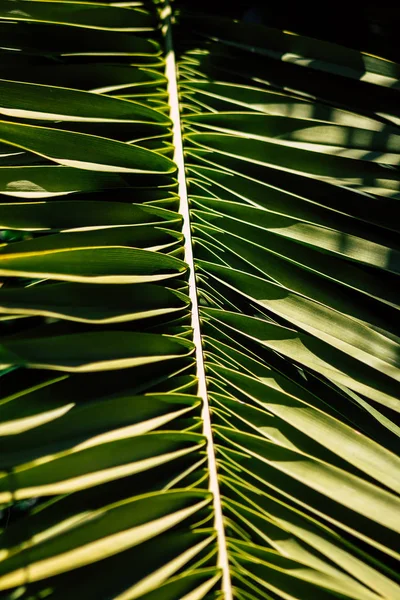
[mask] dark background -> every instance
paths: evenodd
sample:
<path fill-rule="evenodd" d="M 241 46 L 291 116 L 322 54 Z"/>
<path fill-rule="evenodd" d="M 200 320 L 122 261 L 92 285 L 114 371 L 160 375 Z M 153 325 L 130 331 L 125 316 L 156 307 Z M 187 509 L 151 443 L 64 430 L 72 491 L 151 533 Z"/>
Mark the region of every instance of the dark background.
<path fill-rule="evenodd" d="M 339 0 L 334 2 L 330 1 L 311 1 L 286 2 L 282 0 L 271 2 L 267 0 L 202 0 L 198 2 L 183 0 L 174 3 L 189 10 L 255 22 L 271 27 L 282 29 L 332 42 L 400 62 L 400 2 L 383 0 L 359 2 Z"/>

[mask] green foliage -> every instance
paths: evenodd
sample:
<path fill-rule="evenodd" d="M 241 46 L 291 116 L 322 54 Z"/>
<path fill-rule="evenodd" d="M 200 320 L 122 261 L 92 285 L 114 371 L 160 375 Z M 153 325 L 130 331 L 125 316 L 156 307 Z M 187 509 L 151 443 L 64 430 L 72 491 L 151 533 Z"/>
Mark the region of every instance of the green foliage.
<path fill-rule="evenodd" d="M 399 322 L 400 65 L 355 48 L 239 20 L 243 15 L 224 18 L 178 6 L 174 39 L 188 201 L 178 181 L 174 155 L 174 124 L 169 116 L 174 97 L 168 98 L 161 2 L 127 3 L 3 0 L 0 4 L 0 234 L 0 504 L 0 594 L 9 600 L 88 598 L 94 600 L 310 599 L 393 600 L 399 596 L 399 486 L 400 338 Z M 199 365 L 196 341 L 201 334 L 205 374 Z M 192 315 L 195 296 L 199 302 L 200 332 Z M 189 201 L 190 229 L 182 221 L 183 205 Z M 211 436 L 204 416 L 211 410 Z M 219 495 L 210 493 L 215 474 Z M 188 275 L 196 271 L 195 289 Z"/>

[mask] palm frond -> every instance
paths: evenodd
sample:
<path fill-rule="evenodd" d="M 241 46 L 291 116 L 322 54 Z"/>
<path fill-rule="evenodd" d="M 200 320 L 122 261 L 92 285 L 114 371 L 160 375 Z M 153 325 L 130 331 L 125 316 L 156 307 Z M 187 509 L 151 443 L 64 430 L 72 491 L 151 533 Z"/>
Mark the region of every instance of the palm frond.
<path fill-rule="evenodd" d="M 200 10 L 175 1 L 173 17 L 168 2 L 3 1 L 0 6 L 1 59 L 0 72 L 0 443 L 0 592 L 8 600 L 89 598 L 95 600 L 327 599 L 393 600 L 399 596 L 399 399 L 400 395 L 399 266 L 400 65 L 353 45 L 339 46 L 330 32 L 316 39 L 301 19 L 297 31 L 262 24 L 262 11 L 221 16 L 217 2 Z"/>

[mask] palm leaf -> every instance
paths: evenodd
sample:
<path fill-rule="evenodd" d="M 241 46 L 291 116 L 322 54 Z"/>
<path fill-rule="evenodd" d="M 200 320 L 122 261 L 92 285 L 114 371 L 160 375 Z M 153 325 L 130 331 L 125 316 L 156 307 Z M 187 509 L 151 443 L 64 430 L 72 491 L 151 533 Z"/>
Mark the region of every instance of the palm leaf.
<path fill-rule="evenodd" d="M 399 480 L 400 344 L 398 287 L 400 267 L 398 210 L 400 150 L 399 65 L 353 42 L 341 47 L 330 34 L 313 39 L 301 19 L 296 34 L 262 24 L 262 12 L 226 15 L 215 5 L 191 12 L 187 6 L 154 1 L 126 3 L 5 0 L 0 7 L 1 56 L 0 77 L 0 331 L 0 591 L 8 599 L 84 597 L 95 600 L 309 599 L 390 600 L 399 597 Z"/>

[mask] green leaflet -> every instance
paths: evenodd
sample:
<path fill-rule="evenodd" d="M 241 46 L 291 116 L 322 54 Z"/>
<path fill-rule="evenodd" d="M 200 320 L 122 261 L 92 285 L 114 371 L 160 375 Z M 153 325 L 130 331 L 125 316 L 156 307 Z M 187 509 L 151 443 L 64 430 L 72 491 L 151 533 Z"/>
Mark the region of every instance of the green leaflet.
<path fill-rule="evenodd" d="M 322 62 L 331 63 L 337 67 L 341 67 L 345 75 L 351 76 L 350 70 L 365 72 L 366 71 L 398 79 L 400 75 L 400 68 L 396 63 L 355 51 L 321 40 L 317 40 L 304 36 L 295 35 L 291 32 L 274 30 L 263 26 L 250 24 L 242 24 L 222 18 L 212 19 L 206 16 L 199 15 L 192 15 L 191 27 L 204 35 L 217 36 L 222 40 L 228 42 L 234 42 L 244 47 L 251 47 L 253 52 L 267 55 L 276 52 L 288 52 L 317 60 L 314 67 L 323 70 Z"/>
<path fill-rule="evenodd" d="M 223 477 L 224 486 L 228 486 L 229 492 L 241 502 L 231 502 L 231 509 L 248 525 L 253 520 L 257 536 L 264 539 L 267 545 L 306 565 L 313 566 L 321 571 L 337 575 L 341 573 L 329 563 L 323 563 L 320 559 L 310 552 L 306 544 L 318 550 L 350 574 L 357 574 L 357 578 L 372 589 L 385 589 L 388 595 L 396 592 L 396 587 L 387 578 L 355 556 L 350 552 L 355 552 L 355 546 L 345 546 L 342 538 L 326 527 L 320 529 L 317 521 L 294 509 L 288 504 L 283 503 L 268 495 L 264 497 L 249 486 L 244 486 L 237 481 Z M 255 516 L 254 508 L 261 508 L 261 515 Z M 346 585 L 351 586 L 354 582 L 345 577 Z M 369 597 L 370 591 L 364 588 L 363 592 Z M 359 587 L 358 593 L 362 592 Z"/>
<path fill-rule="evenodd" d="M 384 131 L 379 135 L 374 130 L 360 129 L 342 125 L 334 125 L 322 120 L 314 119 L 303 119 L 291 117 L 267 115 L 252 112 L 226 112 L 195 115 L 189 115 L 184 119 L 189 125 L 193 124 L 201 128 L 224 132 L 266 141 L 274 139 L 290 142 L 308 143 L 317 145 L 320 152 L 324 152 L 323 145 L 328 146 L 327 153 L 337 153 L 337 148 L 348 148 L 376 152 L 380 162 L 387 162 L 377 153 L 398 153 L 400 149 L 400 138 L 395 128 Z M 393 156 L 394 164 L 398 164 L 395 156 Z M 342 155 L 347 155 L 343 150 Z"/>
<path fill-rule="evenodd" d="M 311 145 L 304 147 L 296 147 L 280 141 L 262 141 L 258 139 L 243 138 L 230 135 L 206 133 L 202 134 L 194 133 L 186 135 L 189 145 L 193 145 L 196 153 L 197 148 L 234 157 L 238 157 L 242 160 L 250 161 L 262 165 L 279 165 L 280 169 L 296 173 L 300 172 L 312 177 L 321 177 L 326 180 L 331 180 L 339 182 L 345 181 L 353 177 L 363 177 L 384 178 L 388 173 L 388 167 L 371 162 L 362 160 L 362 155 L 348 158 L 340 155 L 328 155 Z M 398 165 L 398 159 L 396 154 L 393 165 Z M 356 159 L 356 165 L 351 163 Z M 310 161 L 310 151 L 312 160 Z"/>
<path fill-rule="evenodd" d="M 264 379 L 258 381 L 253 377 L 238 374 L 237 371 L 225 369 L 218 366 L 214 366 L 209 369 L 210 374 L 218 376 L 229 383 L 240 392 L 244 394 L 257 405 L 276 417 L 265 421 L 270 421 L 273 428 L 282 429 L 277 420 L 284 421 L 319 444 L 325 447 L 342 459 L 346 460 L 349 464 L 362 470 L 377 481 L 385 484 L 394 491 L 398 493 L 398 481 L 392 476 L 398 468 L 398 457 L 384 450 L 367 438 L 360 437 L 360 433 L 344 425 L 321 412 L 289 395 L 283 395 L 281 391 L 274 388 L 274 383 Z M 228 411 L 246 419 L 246 405 L 234 402 L 226 404 L 221 400 Z M 289 439 L 289 447 L 298 447 L 301 441 L 294 441 L 293 446 L 290 442 L 291 431 L 289 427 L 285 434 Z M 283 438 L 275 440 L 283 446 L 286 442 Z M 265 427 L 265 435 L 269 438 L 268 427 Z M 248 410 L 250 422 L 252 411 Z M 264 428 L 260 428 L 263 435 Z"/>
<path fill-rule="evenodd" d="M 390 406 L 394 410 L 398 411 L 399 407 L 395 393 L 398 384 L 374 373 L 370 367 L 364 367 L 363 363 L 357 361 L 349 355 L 345 355 L 331 347 L 307 334 L 295 332 L 291 329 L 271 324 L 255 318 L 233 313 L 217 311 L 213 314 L 213 309 L 204 309 L 205 314 L 210 314 L 235 327 L 240 331 L 271 348 L 331 379 L 335 382 L 343 384 L 384 405 Z M 264 338 L 264 331 L 268 333 Z"/>
<path fill-rule="evenodd" d="M 397 532 L 397 519 L 395 515 L 398 510 L 398 499 L 394 496 L 382 491 L 377 487 L 373 486 L 342 471 L 340 472 L 331 466 L 321 464 L 307 456 L 300 457 L 299 453 L 287 450 L 264 441 L 255 436 L 251 436 L 221 429 L 219 432 L 222 438 L 233 445 L 236 449 L 243 450 L 243 446 L 251 456 L 255 456 L 297 480 L 302 482 L 319 492 L 363 515 Z"/>
<path fill-rule="evenodd" d="M 148 150 L 104 138 L 41 127 L 4 122 L 0 123 L 0 139 L 12 145 L 32 152 L 62 165 L 97 171 L 124 173 L 163 174 L 172 173 L 176 170 L 174 164 L 168 159 Z M 95 143 L 97 147 L 93 155 L 93 147 Z"/>
<path fill-rule="evenodd" d="M 14 454 L 19 462 L 24 459 L 24 452 L 41 455 L 44 449 L 47 454 L 50 449 L 62 448 L 68 436 L 64 435 L 67 430 L 73 432 L 72 438 L 85 440 L 95 435 L 103 435 L 104 440 L 112 441 L 113 436 L 108 436 L 108 432 L 115 429 L 114 437 L 133 435 L 141 435 L 159 427 L 199 408 L 199 403 L 196 398 L 189 395 L 167 394 L 150 394 L 145 396 L 123 395 L 119 398 L 115 397 L 113 406 L 108 402 L 109 398 L 83 406 L 70 404 L 65 406 L 58 415 L 53 411 L 43 412 L 42 417 L 47 420 L 41 427 L 35 428 L 18 431 L 18 424 L 11 421 L 2 426 L 2 434 L 11 436 L 7 440 L 11 456 Z M 10 459 L 4 456 L 4 464 L 8 463 Z"/>
<path fill-rule="evenodd" d="M 306 331 L 345 352 L 349 346 L 353 346 L 352 355 L 361 358 L 363 352 L 367 354 L 371 347 L 376 344 L 377 353 L 396 367 L 397 362 L 395 342 L 361 323 L 337 312 L 332 312 L 319 304 L 310 302 L 306 299 L 289 291 L 282 291 L 282 288 L 274 283 L 237 271 L 229 270 L 225 267 L 212 266 L 202 262 L 200 266 L 207 268 L 212 275 L 234 288 L 240 287 L 243 293 L 268 309 L 273 313 L 287 319 Z M 397 379 L 396 370 L 389 367 L 387 369 L 383 368 L 386 374 Z M 371 365 L 379 369 L 378 364 L 372 361 Z M 347 338 L 343 338 L 345 331 Z M 331 327 L 327 328 L 330 321 Z M 358 355 L 356 348 L 360 351 Z"/>
<path fill-rule="evenodd" d="M 118 8 L 105 5 L 74 2 L 37 2 L 33 3 L 25 0 L 20 0 L 16 3 L 12 0 L 6 0 L 3 4 L 0 14 L 0 19 L 30 21 L 36 21 L 56 24 L 61 23 L 97 29 L 109 29 L 117 31 L 140 31 L 153 29 L 154 23 L 151 14 L 139 9 L 130 9 Z"/>
<path fill-rule="evenodd" d="M 267 114 L 311 120 L 316 117 L 326 122 L 353 127 L 357 126 L 363 129 L 384 132 L 386 128 L 383 124 L 376 120 L 351 112 L 305 99 L 300 96 L 292 95 L 288 92 L 282 93 L 269 89 L 264 89 L 251 86 L 244 86 L 231 83 L 190 80 L 181 84 L 181 88 L 184 92 L 186 98 L 191 102 L 200 100 L 211 109 L 224 110 L 241 108 Z M 202 120 L 205 114 L 199 116 Z M 192 119 L 188 114 L 187 119 Z"/>
<path fill-rule="evenodd" d="M 174 393 L 173 387 L 182 387 L 192 378 L 184 373 L 190 372 L 192 360 L 185 358 L 181 360 L 175 360 L 171 370 L 171 362 L 160 363 L 156 378 L 148 379 L 154 366 L 143 367 L 138 371 L 135 367 L 117 371 L 105 371 L 98 373 L 89 373 L 84 375 L 61 373 L 56 374 L 51 371 L 26 370 L 24 380 L 24 386 L 20 384 L 20 371 L 11 369 L 8 376 L 2 376 L 2 392 L 1 405 L 2 435 L 14 435 L 30 431 L 35 438 L 35 428 L 44 426 L 52 421 L 62 424 L 63 417 L 74 420 L 74 412 L 68 414 L 74 406 L 80 411 L 79 392 L 84 384 L 87 390 L 83 402 L 94 402 L 88 411 L 95 410 L 96 403 L 109 400 L 114 397 L 117 384 L 120 396 L 126 404 L 127 400 L 143 393 L 167 394 Z M 82 424 L 83 429 L 96 432 L 96 423 Z M 151 410 L 152 402 L 146 396 L 142 403 L 148 402 L 148 410 Z M 171 407 L 176 409 L 175 397 L 171 395 Z M 122 414 L 116 415 L 117 422 L 125 414 L 122 408 Z M 168 381 L 172 374 L 174 378 L 174 383 Z M 180 390 L 175 393 L 181 395 L 186 391 Z M 69 437 L 66 432 L 61 437 Z M 128 410 L 127 417 L 132 414 Z M 106 407 L 105 403 L 99 407 Z M 192 416 L 196 418 L 196 411 Z"/>
<path fill-rule="evenodd" d="M 68 230 L 77 229 L 98 228 L 116 226 L 151 223 L 168 224 L 172 222 L 179 222 L 180 218 L 175 212 L 153 207 L 139 206 L 126 203 L 86 201 L 60 201 L 34 203 L 4 204 L 0 205 L 0 228 L 30 231 Z"/>
<path fill-rule="evenodd" d="M 63 371 L 81 372 L 132 367 L 174 358 L 191 353 L 193 347 L 191 343 L 181 338 L 151 334 L 134 333 L 126 332 L 123 336 L 116 332 L 109 331 L 104 333 L 98 332 L 82 334 L 75 334 L 53 338 L 30 338 L 19 340 L 3 340 L 0 350 L 0 363 L 5 366 L 12 365 L 42 368 L 50 368 Z M 75 352 L 71 354 L 71 348 L 76 348 Z"/>
<path fill-rule="evenodd" d="M 350 542 L 349 549 L 354 557 L 358 556 L 368 565 L 371 561 L 365 561 L 366 557 L 359 545 L 358 540 L 366 542 L 371 549 L 369 556 L 374 557 L 374 549 L 379 549 L 383 554 L 377 553 L 376 557 L 382 556 L 372 562 L 377 569 L 388 576 L 396 587 L 399 583 L 395 573 L 386 563 L 386 556 L 399 560 L 396 543 L 397 534 L 348 508 L 343 504 L 326 496 L 315 490 L 309 485 L 293 477 L 257 456 L 235 450 L 224 444 L 224 447 L 218 446 L 220 470 L 233 479 L 234 487 L 237 482 L 243 483 L 248 487 L 259 492 L 260 499 L 257 505 L 257 513 L 261 515 L 265 512 L 265 502 L 262 498 L 263 495 L 290 506 L 301 514 L 304 512 L 321 524 L 333 525 L 333 529 L 346 544 L 350 540 L 356 541 L 354 545 Z M 234 538 L 248 540 L 248 535 L 236 532 Z M 264 529 L 263 541 L 266 542 L 268 530 Z M 386 536 L 384 544 L 378 543 L 382 535 Z"/>
<path fill-rule="evenodd" d="M 56 70 L 50 66 L 33 63 L 32 66 L 23 67 L 23 82 L 27 82 L 62 87 L 72 93 L 76 90 L 101 91 L 105 93 L 131 93 L 135 92 L 145 94 L 149 91 L 156 92 L 159 86 L 165 86 L 166 78 L 160 71 L 143 68 L 132 70 L 129 65 L 117 64 L 111 66 L 106 64 L 80 64 L 72 65 L 67 63 L 59 64 Z M 4 79 L 12 79 L 13 67 L 0 67 L 0 71 L 4 76 L 9 75 Z M 104 104 L 105 100 L 97 100 Z M 122 108 L 121 104 L 117 105 Z"/>
<path fill-rule="evenodd" d="M 142 38 L 136 35 L 127 36 L 123 33 L 101 30 L 83 28 L 79 29 L 65 25 L 37 23 L 18 23 L 16 27 L 11 21 L 2 21 L 0 25 L 0 31 L 5 47 L 25 52 L 29 54 L 63 56 L 94 56 L 119 55 L 131 58 L 134 57 L 143 58 L 141 62 L 151 64 L 154 57 L 160 54 L 159 46 L 155 41 Z"/>
<path fill-rule="evenodd" d="M 184 577 L 178 577 L 162 586 L 160 589 L 152 591 L 142 597 L 147 600 L 153 600 L 160 599 L 172 600 L 177 597 L 184 598 L 188 600 L 201 600 L 205 594 L 214 588 L 220 579 L 220 573 L 214 570 L 206 572 L 194 572 Z"/>
<path fill-rule="evenodd" d="M 30 253 L 26 252 L 19 254 L 3 254 L 0 259 L 0 275 L 14 277 L 48 278 L 65 281 L 101 283 L 140 283 L 163 280 L 176 276 L 185 271 L 185 264 L 180 260 L 173 257 L 157 254 L 151 251 L 134 248 L 100 246 L 96 247 L 47 250 Z"/>
<path fill-rule="evenodd" d="M 365 53 L 322 40 L 296 35 L 297 32 L 276 30 L 261 25 L 244 23 L 227 19 L 195 15 L 187 20 L 195 32 L 207 39 L 218 43 L 210 51 L 190 56 L 189 51 L 183 63 L 183 68 L 189 68 L 189 77 L 193 78 L 190 68 L 195 69 L 196 75 L 200 74 L 203 68 L 210 79 L 226 81 L 231 81 L 232 76 L 249 84 L 254 82 L 282 87 L 318 100 L 322 99 L 331 104 L 346 106 L 361 112 L 367 103 L 368 113 L 387 118 L 397 125 L 399 114 L 396 99 L 400 69 L 396 63 Z"/>
<path fill-rule="evenodd" d="M 179 292 L 150 284 L 139 284 L 127 286 L 123 294 L 116 294 L 114 285 L 103 285 L 101 298 L 96 287 L 90 284 L 80 283 L 55 283 L 48 285 L 36 285 L 28 288 L 0 289 L 0 313 L 12 314 L 40 315 L 55 318 L 62 318 L 80 322 L 105 324 L 152 318 L 163 315 L 170 315 L 181 312 L 189 307 L 188 298 Z"/>
<path fill-rule="evenodd" d="M 11 198 L 36 199 L 56 197 L 72 193 L 128 189 L 137 186 L 149 187 L 154 180 L 153 176 L 132 175 L 133 180 L 125 174 L 113 172 L 80 170 L 74 167 L 66 167 L 55 165 L 44 166 L 0 167 L 0 192 L 6 195 L 6 202 Z M 158 195 L 156 189 L 151 190 L 146 194 L 146 190 L 141 190 L 131 194 L 132 201 L 146 195 L 150 196 L 147 200 L 155 199 L 159 196 L 167 198 L 169 189 L 175 191 L 176 185 L 167 177 L 159 176 L 160 183 Z M 162 188 L 167 188 L 163 193 Z"/>
<path fill-rule="evenodd" d="M 273 238 L 268 250 L 264 245 L 269 236 L 265 234 L 263 245 L 254 242 L 254 230 L 245 227 L 239 239 L 235 236 L 231 236 L 228 232 L 220 233 L 218 246 L 212 255 L 210 240 L 216 229 L 199 225 L 194 229 L 205 237 L 198 257 L 213 261 L 217 253 L 217 248 L 221 248 L 221 255 L 225 257 L 223 262 L 220 257 L 218 262 L 226 267 L 227 261 L 237 269 L 259 276 L 265 276 L 268 281 L 287 286 L 290 290 L 297 292 L 324 305 L 382 329 L 382 333 L 398 329 L 391 326 L 397 317 L 397 299 L 394 294 L 385 290 L 383 294 L 377 283 L 362 277 L 359 269 L 349 268 L 347 273 L 343 267 L 344 275 L 341 281 L 337 279 L 335 267 L 341 267 L 340 261 L 332 260 L 332 264 L 312 252 L 302 249 L 297 250 L 295 245 L 291 248 Z M 320 262 L 326 262 L 326 271 L 321 271 L 318 267 Z M 279 247 L 285 246 L 283 257 L 279 251 Z M 321 290 L 321 274 L 324 282 L 324 288 Z M 247 233 L 248 240 L 244 241 L 243 233 Z M 257 241 L 262 237 L 257 231 L 256 233 Z M 317 267 L 315 271 L 310 269 L 311 265 Z M 342 300 L 344 292 L 346 296 L 346 301 Z M 354 277 L 352 282 L 350 274 Z M 305 254 L 308 260 L 304 260 Z"/>
<path fill-rule="evenodd" d="M 276 213 L 308 221 L 326 224 L 340 221 L 340 229 L 347 232 L 362 229 L 365 233 L 374 232 L 381 227 L 385 229 L 383 233 L 387 236 L 399 229 L 394 222 L 398 214 L 398 205 L 392 198 L 375 198 L 365 193 L 361 193 L 356 189 L 341 187 L 338 195 L 337 187 L 315 179 L 305 178 L 300 174 L 286 173 L 284 186 L 280 173 L 272 169 L 233 160 L 231 170 L 224 161 L 224 170 L 197 165 L 192 165 L 189 171 L 191 184 L 195 189 L 200 188 L 202 196 L 206 195 L 217 198 L 221 195 L 224 199 L 234 201 L 244 201 L 248 204 L 257 208 L 264 208 Z M 378 180 L 377 185 L 393 185 L 395 194 L 396 181 Z M 397 244 L 396 237 L 392 235 L 390 239 L 395 248 Z M 373 218 L 378 207 L 383 209 Z M 352 220 L 350 228 L 347 220 L 350 216 Z"/>
<path fill-rule="evenodd" d="M 218 217 L 211 214 L 199 213 L 203 219 L 218 227 L 220 219 L 225 216 L 222 228 L 240 235 L 241 231 L 247 232 L 242 236 L 248 240 L 249 225 L 254 225 L 263 229 L 263 235 L 272 238 L 270 245 L 274 248 L 274 236 L 268 236 L 268 232 L 303 245 L 295 247 L 300 254 L 304 246 L 311 247 L 333 255 L 346 257 L 358 262 L 369 264 L 387 270 L 397 272 L 397 264 L 400 265 L 399 252 L 388 245 L 383 236 L 381 240 L 382 244 L 361 237 L 326 227 L 319 227 L 312 224 L 275 214 L 265 209 L 259 210 L 252 207 L 245 207 L 230 202 L 224 203 L 222 212 L 221 202 L 205 199 L 194 199 L 196 204 L 202 209 L 204 208 L 219 213 Z M 256 236 L 260 232 L 254 231 L 254 238 L 259 242 Z M 324 256 L 323 260 L 327 264 L 328 258 Z M 363 237 L 368 237 L 368 233 L 363 232 Z M 235 219 L 234 223 L 228 218 Z M 264 244 L 268 248 L 269 244 Z M 287 246 L 291 247 L 290 242 Z"/>
<path fill-rule="evenodd" d="M 13 495 L 18 499 L 28 498 L 40 495 L 52 495 L 68 493 L 112 481 L 118 478 L 135 474 L 179 458 L 197 450 L 204 445 L 200 436 L 194 434 L 178 435 L 158 432 L 144 436 L 137 436 L 135 440 L 126 438 L 123 432 L 104 439 L 89 439 L 74 447 L 51 452 L 51 448 L 46 448 L 47 452 L 42 457 L 37 450 L 30 453 L 26 451 L 15 457 L 11 454 L 3 462 L 3 469 L 12 469 L 11 475 L 3 471 L 0 480 L 0 496 L 3 503 L 9 501 L 11 485 Z M 38 455 L 40 460 L 28 460 Z"/>
<path fill-rule="evenodd" d="M 44 120 L 44 121 L 59 120 L 77 122 L 130 122 L 161 123 L 165 125 L 170 125 L 170 121 L 159 112 L 143 105 L 134 102 L 91 93 L 63 88 L 2 80 L 0 84 L 2 88 L 2 97 L 0 103 L 0 112 L 9 117 Z"/>
<path fill-rule="evenodd" d="M 257 548 L 251 547 L 249 553 L 245 552 L 246 545 L 232 546 L 233 560 L 239 564 L 241 573 L 246 579 L 252 577 L 259 586 L 273 592 L 278 591 L 287 598 L 296 598 L 299 592 L 305 595 L 316 590 L 322 599 L 327 599 L 331 597 L 331 593 L 339 593 L 346 598 L 368 598 L 367 593 L 352 589 L 351 586 L 326 574 L 322 575 L 317 571 L 307 567 L 300 562 L 276 557 L 273 553 L 259 547 Z"/>
<path fill-rule="evenodd" d="M 59 538 L 50 538 L 42 552 L 40 546 L 36 549 L 37 559 L 37 568 L 32 576 L 34 580 L 42 579 L 47 576 L 58 574 L 77 566 L 83 566 L 94 561 L 97 556 L 107 557 L 148 540 L 176 525 L 209 503 L 209 496 L 200 492 L 171 492 L 165 494 L 139 498 L 106 507 L 102 512 L 93 515 L 94 519 L 82 524 L 81 528 L 74 528 Z M 21 556 L 18 554 L 9 561 L 5 561 L 2 570 L 9 573 L 2 579 L 3 588 L 15 586 L 24 581 Z M 88 537 L 92 538 L 90 555 L 84 551 Z M 114 518 L 105 522 L 104 516 L 109 512 Z M 126 529 L 125 537 L 118 536 L 119 531 Z M 74 556 L 72 565 L 66 561 L 67 555 L 70 559 Z M 77 544 L 81 546 L 80 551 L 76 548 Z M 57 561 L 57 554 L 61 555 Z"/>
<path fill-rule="evenodd" d="M 60 575 L 53 579 L 53 584 L 60 598 L 66 598 L 72 589 L 82 592 L 84 590 L 88 598 L 95 599 L 101 591 L 106 590 L 112 593 L 119 593 L 122 587 L 127 587 L 127 597 L 134 599 L 149 591 L 154 590 L 168 580 L 169 576 L 183 567 L 187 567 L 194 558 L 198 560 L 205 551 L 209 550 L 214 538 L 209 532 L 195 532 L 188 534 L 183 534 L 179 537 L 170 533 L 163 533 L 154 540 L 150 539 L 136 547 L 107 559 L 103 560 L 103 568 L 96 579 L 89 584 L 90 576 L 96 572 L 96 563 L 83 568 Z M 173 578 L 175 585 L 179 585 L 181 579 L 183 588 L 186 589 L 205 579 L 212 574 L 206 571 L 185 576 L 186 571 Z M 140 573 L 136 571 L 134 577 L 130 572 L 129 565 L 140 560 L 146 565 Z M 32 588 L 40 589 L 40 581 L 36 585 L 32 583 Z M 114 576 L 118 572 L 118 583 Z"/>
<path fill-rule="evenodd" d="M 5 245 L 1 249 L 0 253 L 14 258 L 28 252 L 31 257 L 36 254 L 44 252 L 71 251 L 96 248 L 99 244 L 103 248 L 109 247 L 142 248 L 146 250 L 172 254 L 174 256 L 181 256 L 180 245 L 183 237 L 180 233 L 161 228 L 156 228 L 149 225 L 140 225 L 136 226 L 126 226 L 94 229 L 61 233 L 42 237 L 38 237 L 33 240 L 17 241 L 13 239 L 14 243 Z M 172 227 L 179 225 L 179 223 L 171 223 Z"/>
<path fill-rule="evenodd" d="M 366 401 L 361 401 L 361 398 L 342 386 L 336 389 L 334 384 L 327 385 L 319 375 L 312 375 L 310 371 L 298 370 L 296 367 L 289 369 L 285 359 L 271 356 L 270 351 L 257 346 L 257 353 L 249 351 L 248 346 L 249 338 L 236 339 L 233 346 L 230 328 L 218 323 L 204 320 L 205 349 L 209 362 L 210 368 L 216 365 L 230 369 L 234 369 L 255 379 L 281 392 L 301 399 L 308 404 L 374 439 L 385 448 L 391 449 L 395 454 L 400 431 L 390 420 L 386 419 Z M 231 385 L 225 381 L 218 391 L 226 393 Z M 238 392 L 237 388 L 231 388 L 230 394 L 234 397 Z M 271 359 L 272 365 L 268 366 L 263 357 Z M 212 378 L 213 390 L 218 380 Z M 388 429 L 394 434 L 392 437 Z"/>

